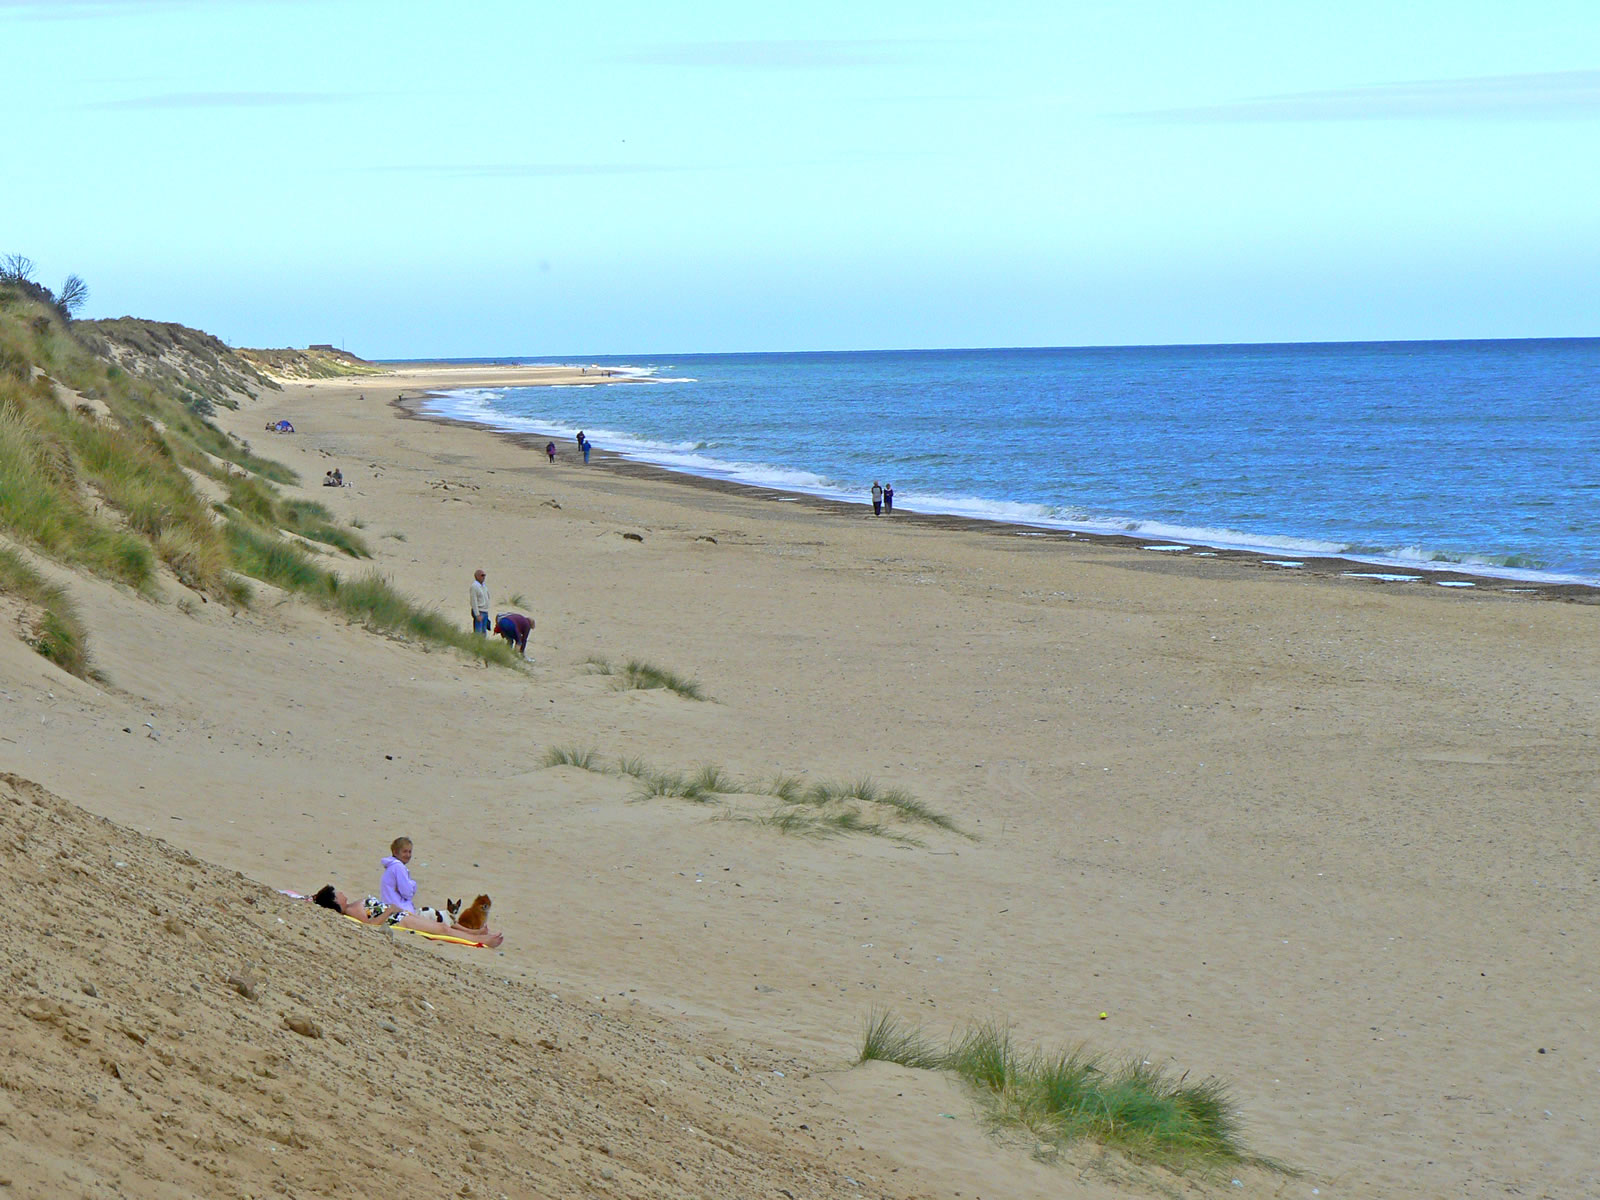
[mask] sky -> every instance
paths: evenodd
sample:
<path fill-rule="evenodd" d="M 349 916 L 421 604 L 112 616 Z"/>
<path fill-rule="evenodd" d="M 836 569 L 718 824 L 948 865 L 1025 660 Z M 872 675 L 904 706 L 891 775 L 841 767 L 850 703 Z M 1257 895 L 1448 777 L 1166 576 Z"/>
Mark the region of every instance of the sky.
<path fill-rule="evenodd" d="M 0 167 L 0 252 L 31 256 L 47 286 L 77 272 L 92 290 L 84 316 L 134 315 L 189 323 L 244 347 L 337 343 L 370 358 L 1600 335 L 1600 1 L 1351 0 L 1341 3 L 1230 0 L 725 2 L 310 0 L 0 0 L 5 151 Z"/>

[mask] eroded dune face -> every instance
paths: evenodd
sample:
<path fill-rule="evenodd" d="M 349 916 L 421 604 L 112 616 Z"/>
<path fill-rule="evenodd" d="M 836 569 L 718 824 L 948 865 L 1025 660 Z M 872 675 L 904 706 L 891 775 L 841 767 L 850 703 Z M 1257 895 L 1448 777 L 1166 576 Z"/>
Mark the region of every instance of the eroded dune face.
<path fill-rule="evenodd" d="M 594 1194 L 669 1196 L 768 1195 L 783 1187 L 811 1197 L 860 1194 L 794 1137 L 775 1133 L 751 1073 L 729 1072 L 642 1022 L 620 1023 L 577 1010 L 533 985 L 516 984 L 299 902 L 142 834 L 90 815 L 24 779 L 0 775 L 0 839 L 14 903 L 0 930 L 0 1046 L 0 1181 L 11 1195 L 231 1196 L 261 1194 L 563 1196 Z"/>

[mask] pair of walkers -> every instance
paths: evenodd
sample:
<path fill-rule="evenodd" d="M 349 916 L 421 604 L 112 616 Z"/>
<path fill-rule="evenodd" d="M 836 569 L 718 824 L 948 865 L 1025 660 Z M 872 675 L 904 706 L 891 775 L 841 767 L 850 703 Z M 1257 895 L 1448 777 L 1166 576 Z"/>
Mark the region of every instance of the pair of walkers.
<path fill-rule="evenodd" d="M 875 517 L 886 513 L 892 513 L 894 492 L 892 484 L 881 484 L 875 480 L 870 490 L 872 502 Z"/>
<path fill-rule="evenodd" d="M 469 605 L 474 633 L 486 637 L 491 631 L 502 638 L 525 657 L 528 639 L 535 625 L 532 618 L 518 612 L 505 612 L 491 617 L 491 602 L 484 569 L 475 570 L 473 582 L 469 586 Z"/>

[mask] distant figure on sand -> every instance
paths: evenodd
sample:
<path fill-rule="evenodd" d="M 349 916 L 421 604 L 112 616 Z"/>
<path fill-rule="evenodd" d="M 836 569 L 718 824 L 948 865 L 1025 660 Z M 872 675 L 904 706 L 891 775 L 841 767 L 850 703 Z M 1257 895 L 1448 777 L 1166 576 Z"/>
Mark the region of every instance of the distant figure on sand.
<path fill-rule="evenodd" d="M 872 504 L 875 516 L 881 516 L 884 497 L 884 492 L 883 488 L 879 482 L 874 481 L 871 490 L 871 496 Z"/>
<path fill-rule="evenodd" d="M 528 638 L 534 626 L 534 620 L 520 613 L 511 612 L 497 615 L 493 631 L 526 657 L 526 649 Z"/>
<path fill-rule="evenodd" d="M 335 479 L 332 471 L 325 472 L 325 478 L 323 482 L 323 486 L 328 487 L 335 487 L 340 486 Z"/>
<path fill-rule="evenodd" d="M 548 461 L 551 465 L 555 462 L 556 448 L 554 442 L 552 441 L 547 443 L 546 450 Z"/>
<path fill-rule="evenodd" d="M 591 442 L 587 441 L 583 432 L 579 430 L 576 440 L 583 456 L 583 460 L 586 465 L 590 462 Z"/>
<path fill-rule="evenodd" d="M 474 581 L 469 587 L 469 602 L 474 633 L 487 636 L 490 628 L 490 598 L 484 570 L 478 569 L 474 574 Z"/>
<path fill-rule="evenodd" d="M 892 513 L 893 507 L 893 490 L 892 483 L 884 485 L 883 494 L 883 506 L 885 514 Z"/>

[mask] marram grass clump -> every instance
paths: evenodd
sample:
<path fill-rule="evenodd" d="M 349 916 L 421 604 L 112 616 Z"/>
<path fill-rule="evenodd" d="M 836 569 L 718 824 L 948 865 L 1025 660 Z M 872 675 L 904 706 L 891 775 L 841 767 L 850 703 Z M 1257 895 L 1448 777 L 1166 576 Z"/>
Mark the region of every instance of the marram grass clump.
<path fill-rule="evenodd" d="M 907 826 L 927 825 L 972 839 L 950 817 L 936 811 L 901 788 L 881 788 L 868 777 L 846 784 L 818 783 L 807 786 L 799 776 L 778 774 L 763 780 L 742 779 L 709 762 L 689 771 L 655 769 L 639 756 L 619 755 L 610 766 L 593 747 L 555 746 L 546 749 L 541 762 L 546 767 L 569 765 L 600 774 L 612 774 L 634 779 L 636 799 L 673 798 L 700 804 L 714 803 L 722 797 L 771 797 L 777 804 L 762 813 L 728 813 L 736 819 L 752 821 L 782 834 L 819 839 L 852 833 L 878 837 L 908 845 L 923 844 L 906 832 Z M 603 660 L 590 660 L 589 666 L 610 665 Z"/>
<path fill-rule="evenodd" d="M 630 659 L 619 665 L 603 657 L 593 656 L 585 660 L 584 664 L 592 673 L 613 677 L 618 690 L 647 690 L 664 689 L 691 700 L 709 700 L 701 684 L 695 680 L 668 669 L 637 659 Z"/>
<path fill-rule="evenodd" d="M 596 770 L 599 757 L 598 751 L 591 748 L 569 746 L 548 748 L 542 758 L 542 765 L 546 767 L 569 765 L 585 770 Z"/>
<path fill-rule="evenodd" d="M 87 633 L 71 601 L 61 589 L 50 583 L 10 548 L 0 548 L 0 592 L 14 596 L 23 603 L 23 638 L 37 653 L 71 674 L 83 677 L 91 676 L 87 651 Z"/>
<path fill-rule="evenodd" d="M 1117 1062 L 1083 1049 L 1048 1051 L 1018 1047 L 1006 1025 L 991 1022 L 969 1025 L 940 1047 L 887 1011 L 874 1011 L 869 1017 L 858 1062 L 888 1061 L 912 1068 L 952 1072 L 976 1092 L 996 1123 L 1027 1129 L 1042 1140 L 1060 1145 L 1084 1139 L 1120 1150 L 1133 1158 L 1180 1170 L 1252 1164 L 1284 1172 L 1284 1166 L 1252 1154 L 1239 1143 L 1240 1122 L 1225 1085 L 1213 1077 L 1191 1083 L 1187 1072 L 1177 1076 L 1138 1057 Z"/>

